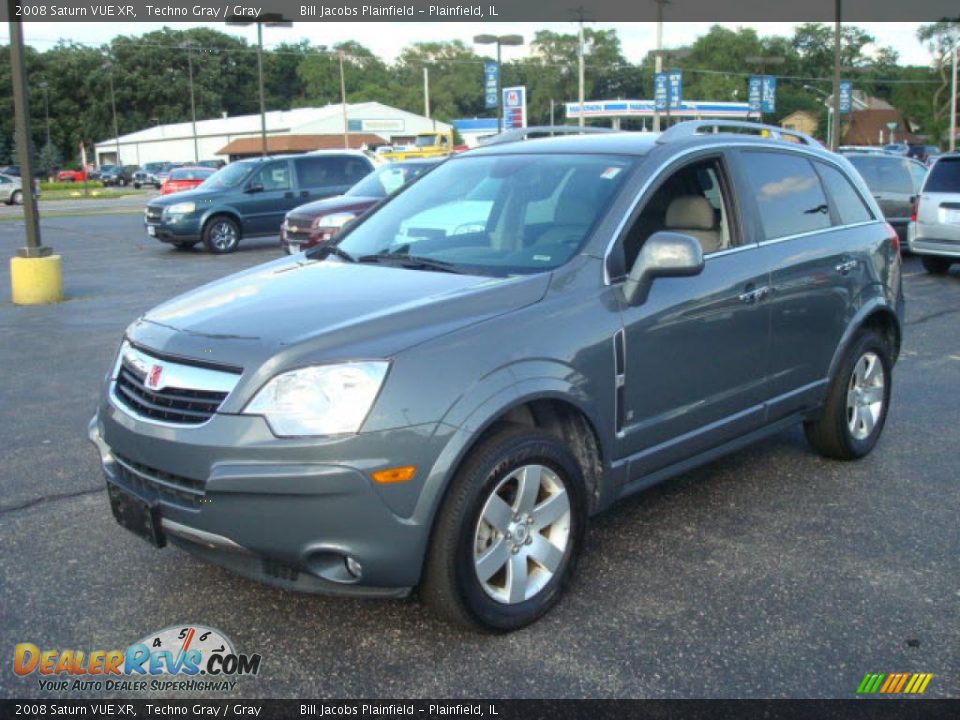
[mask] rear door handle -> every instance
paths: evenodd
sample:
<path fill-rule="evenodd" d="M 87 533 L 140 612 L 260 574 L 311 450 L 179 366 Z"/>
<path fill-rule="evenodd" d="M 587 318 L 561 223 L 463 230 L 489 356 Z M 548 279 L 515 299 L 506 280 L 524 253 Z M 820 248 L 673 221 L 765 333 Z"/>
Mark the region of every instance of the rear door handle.
<path fill-rule="evenodd" d="M 762 287 L 747 291 L 739 295 L 738 299 L 742 302 L 749 304 L 761 301 L 764 298 L 771 293 L 771 288 L 767 286 Z"/>
<path fill-rule="evenodd" d="M 836 271 L 843 275 L 849 274 L 852 270 L 856 268 L 858 264 L 856 260 L 850 260 L 841 263 L 836 266 Z"/>

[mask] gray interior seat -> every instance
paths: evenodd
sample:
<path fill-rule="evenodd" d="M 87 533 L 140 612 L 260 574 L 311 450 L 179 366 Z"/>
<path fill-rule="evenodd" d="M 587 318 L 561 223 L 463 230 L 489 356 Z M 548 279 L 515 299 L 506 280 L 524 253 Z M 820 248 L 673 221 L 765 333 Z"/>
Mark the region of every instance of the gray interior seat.
<path fill-rule="evenodd" d="M 700 242 L 704 254 L 715 252 L 723 247 L 722 234 L 716 225 L 714 209 L 706 199 L 700 196 L 692 195 L 676 197 L 671 201 L 666 213 L 665 222 L 666 229 L 675 231 L 692 236 Z"/>

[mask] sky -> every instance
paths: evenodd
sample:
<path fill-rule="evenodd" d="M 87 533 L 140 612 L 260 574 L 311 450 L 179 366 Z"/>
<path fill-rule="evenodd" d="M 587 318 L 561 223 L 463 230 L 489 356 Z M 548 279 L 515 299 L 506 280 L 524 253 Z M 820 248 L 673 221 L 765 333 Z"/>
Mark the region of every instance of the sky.
<path fill-rule="evenodd" d="M 385 60 L 393 61 L 404 47 L 415 42 L 443 39 L 460 39 L 470 45 L 475 34 L 491 31 L 489 23 L 369 23 L 320 23 L 298 22 L 291 28 L 265 28 L 264 43 L 267 48 L 281 42 L 295 42 L 304 38 L 317 45 L 328 45 L 344 40 L 354 40 L 368 47 Z M 221 23 L 24 23 L 25 41 L 41 51 L 52 47 L 60 38 L 98 46 L 117 34 L 137 35 L 166 26 L 179 29 L 201 26 L 212 27 L 256 42 L 255 27 L 228 27 Z M 916 39 L 916 32 L 921 23 L 890 23 L 876 22 L 856 24 L 876 38 L 878 46 L 892 46 L 899 54 L 901 64 L 927 65 L 931 62 L 930 54 Z M 627 60 L 638 63 L 655 44 L 655 23 L 599 23 L 587 23 L 597 29 L 617 28 Z M 664 46 L 671 47 L 687 45 L 708 31 L 712 23 L 666 23 L 664 27 Z M 529 41 L 538 29 L 547 29 L 557 32 L 571 33 L 576 31 L 576 24 L 571 22 L 549 23 L 496 23 L 496 31 L 501 34 L 518 33 Z M 796 23 L 717 23 L 734 29 L 739 26 L 753 27 L 760 35 L 791 35 Z M 503 61 L 523 57 L 528 51 L 526 47 L 512 48 L 504 47 Z M 0 29 L 0 40 L 7 42 L 6 27 Z"/>

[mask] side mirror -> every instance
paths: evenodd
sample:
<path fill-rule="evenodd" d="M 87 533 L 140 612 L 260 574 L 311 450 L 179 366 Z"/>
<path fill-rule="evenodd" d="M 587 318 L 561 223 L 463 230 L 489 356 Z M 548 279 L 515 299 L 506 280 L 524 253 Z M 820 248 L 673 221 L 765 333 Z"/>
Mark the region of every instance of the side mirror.
<path fill-rule="evenodd" d="M 262 192 L 264 191 L 264 187 L 262 183 L 256 182 L 250 184 L 245 188 L 244 192 L 250 194 Z"/>
<path fill-rule="evenodd" d="M 634 306 L 643 304 L 646 300 L 655 277 L 674 277 L 695 276 L 702 272 L 704 265 L 701 243 L 694 237 L 680 233 L 667 231 L 659 231 L 650 236 L 644 244 L 628 275 L 623 287 L 623 292 L 627 303 Z"/>

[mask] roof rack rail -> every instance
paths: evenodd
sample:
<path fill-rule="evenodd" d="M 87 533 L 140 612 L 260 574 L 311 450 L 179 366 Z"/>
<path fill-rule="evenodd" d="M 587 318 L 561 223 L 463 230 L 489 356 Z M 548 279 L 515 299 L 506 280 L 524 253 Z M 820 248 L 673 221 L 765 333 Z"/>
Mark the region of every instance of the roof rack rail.
<path fill-rule="evenodd" d="M 661 144 L 705 134 L 709 131 L 713 133 L 718 133 L 727 128 L 753 131 L 756 135 L 766 131 L 772 139 L 783 140 L 787 135 L 796 138 L 800 143 L 813 146 L 820 146 L 816 140 L 802 132 L 786 129 L 776 126 L 753 122 L 732 120 L 693 120 L 679 123 L 671 127 L 662 133 L 656 142 Z"/>

